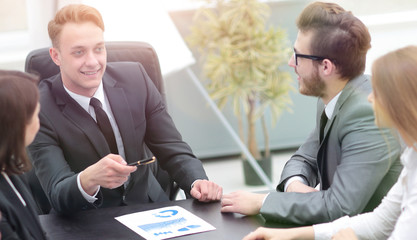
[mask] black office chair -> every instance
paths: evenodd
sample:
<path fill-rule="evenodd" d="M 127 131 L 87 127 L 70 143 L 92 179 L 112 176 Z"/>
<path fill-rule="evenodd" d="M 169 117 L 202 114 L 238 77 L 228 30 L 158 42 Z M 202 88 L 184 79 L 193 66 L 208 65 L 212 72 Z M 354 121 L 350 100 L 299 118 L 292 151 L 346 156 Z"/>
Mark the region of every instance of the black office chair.
<path fill-rule="evenodd" d="M 164 102 L 166 102 L 166 98 L 164 84 L 157 55 L 154 49 L 150 44 L 143 42 L 106 42 L 107 58 L 107 62 L 118 62 L 122 61 L 139 62 L 143 65 L 147 73 L 152 80 L 162 96 Z M 28 55 L 25 64 L 25 71 L 39 76 L 41 80 L 48 78 L 59 73 L 59 67 L 51 60 L 49 53 L 49 48 L 43 48 L 32 51 Z M 39 212 L 43 214 L 48 213 L 51 208 L 45 194 L 42 189 L 33 169 L 30 172 L 26 173 L 29 184 L 35 199 L 38 204 Z M 178 186 L 170 177 L 167 172 L 161 169 L 157 163 L 152 165 L 152 170 L 160 184 L 167 194 L 170 200 L 175 200 L 177 194 L 179 190 Z M 144 146 L 145 150 L 150 157 L 152 154 L 148 148 Z"/>

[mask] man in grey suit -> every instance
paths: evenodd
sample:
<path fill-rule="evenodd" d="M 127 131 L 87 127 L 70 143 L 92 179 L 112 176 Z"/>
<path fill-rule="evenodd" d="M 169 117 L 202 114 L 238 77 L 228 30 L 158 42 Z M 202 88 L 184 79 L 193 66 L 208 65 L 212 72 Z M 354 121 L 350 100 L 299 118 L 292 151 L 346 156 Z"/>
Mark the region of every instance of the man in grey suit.
<path fill-rule="evenodd" d="M 299 31 L 294 46 L 294 54 L 289 61 L 289 65 L 294 68 L 298 78 L 300 94 L 318 97 L 316 121 L 316 127 L 302 145 L 285 165 L 277 191 L 266 194 L 249 193 L 241 191 L 223 195 L 221 212 L 236 212 L 248 215 L 260 213 L 268 220 L 305 225 L 331 221 L 345 215 L 352 215 L 371 210 L 377 206 L 396 180 L 401 170 L 399 156 L 401 149 L 400 144 L 389 129 L 380 129 L 375 125 L 372 107 L 366 98 L 372 89 L 369 76 L 363 75 L 367 52 L 370 47 L 370 35 L 365 25 L 350 12 L 346 11 L 336 4 L 315 2 L 306 7 L 297 20 Z"/>
<path fill-rule="evenodd" d="M 67 214 L 85 209 L 162 201 L 169 200 L 152 172 L 151 165 L 135 166 L 126 165 L 145 158 L 144 142 L 157 158 L 161 168 L 167 171 L 186 193 L 203 202 L 221 200 L 222 188 L 208 179 L 200 161 L 193 154 L 190 148 L 182 139 L 167 111 L 161 96 L 141 65 L 137 63 L 106 63 L 106 50 L 103 37 L 104 26 L 100 13 L 94 8 L 84 5 L 68 5 L 60 10 L 47 27 L 53 46 L 50 50 L 51 59 L 60 67 L 60 74 L 44 80 L 39 85 L 41 97 L 40 130 L 30 148 L 36 173 L 54 209 L 58 212 Z"/>

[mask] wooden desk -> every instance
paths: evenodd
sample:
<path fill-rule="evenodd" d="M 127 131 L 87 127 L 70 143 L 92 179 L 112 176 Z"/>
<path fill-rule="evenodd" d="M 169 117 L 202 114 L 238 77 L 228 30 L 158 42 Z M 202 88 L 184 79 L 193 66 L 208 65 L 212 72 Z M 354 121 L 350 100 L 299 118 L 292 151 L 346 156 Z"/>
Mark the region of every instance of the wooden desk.
<path fill-rule="evenodd" d="M 248 217 L 237 214 L 220 212 L 220 202 L 208 203 L 201 203 L 192 199 L 160 203 L 146 204 L 109 208 L 98 209 L 78 212 L 69 217 L 52 214 L 46 215 L 40 215 L 40 221 L 49 238 L 55 240 L 78 239 L 76 240 L 89 239 L 99 239 L 103 240 L 108 239 L 115 239 L 119 240 L 132 239 L 143 239 L 143 238 L 113 218 L 119 216 L 126 214 L 174 205 L 181 206 L 214 226 L 217 230 L 174 238 L 179 239 L 218 240 L 225 239 L 232 240 L 241 239 L 251 231 L 265 224 L 265 220 L 260 216 L 254 216 Z"/>

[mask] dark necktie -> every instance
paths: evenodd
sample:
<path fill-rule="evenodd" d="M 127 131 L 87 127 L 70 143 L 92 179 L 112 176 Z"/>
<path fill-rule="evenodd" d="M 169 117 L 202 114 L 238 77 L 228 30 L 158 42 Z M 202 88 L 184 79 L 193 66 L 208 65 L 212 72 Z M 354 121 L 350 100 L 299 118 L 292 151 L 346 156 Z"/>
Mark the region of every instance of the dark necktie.
<path fill-rule="evenodd" d="M 95 98 L 91 98 L 90 103 L 91 106 L 93 106 L 96 116 L 96 120 L 98 125 L 106 140 L 111 151 L 111 153 L 118 154 L 117 144 L 115 138 L 113 130 L 108 117 L 104 110 L 102 109 L 102 105 L 100 101 L 99 100 Z"/>
<path fill-rule="evenodd" d="M 328 119 L 326 115 L 325 110 L 323 110 L 323 112 L 321 116 L 320 123 L 320 144 L 323 140 L 324 136 L 324 130 Z"/>

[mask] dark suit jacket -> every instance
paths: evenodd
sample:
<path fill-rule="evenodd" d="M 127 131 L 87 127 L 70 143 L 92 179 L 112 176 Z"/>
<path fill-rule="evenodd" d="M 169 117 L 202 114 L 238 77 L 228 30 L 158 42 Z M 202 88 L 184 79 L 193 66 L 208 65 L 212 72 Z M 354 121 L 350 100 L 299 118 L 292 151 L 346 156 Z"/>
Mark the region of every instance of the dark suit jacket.
<path fill-rule="evenodd" d="M 0 230 L 3 240 L 14 239 L 36 239 L 40 240 L 46 238 L 40 224 L 36 210 L 36 205 L 29 191 L 24 183 L 19 176 L 13 175 L 9 177 L 12 182 L 25 201 L 27 206 L 24 207 L 18 197 L 4 177 L 3 175 L 0 175 L 0 209 L 2 216 L 0 224 Z"/>
<path fill-rule="evenodd" d="M 76 175 L 89 166 L 111 152 L 95 121 L 79 104 L 68 95 L 63 86 L 60 74 L 40 82 L 39 86 L 41 96 L 40 100 L 41 106 L 40 120 L 41 128 L 30 148 L 36 173 L 54 209 L 59 212 L 64 213 L 90 208 L 116 206 L 132 203 L 143 203 L 169 200 L 159 185 L 151 169 L 151 165 L 140 166 L 136 172 L 132 173 L 126 189 L 120 188 L 111 190 L 103 188 L 99 192 L 97 201 L 93 204 L 88 203 L 81 194 L 77 186 Z M 193 181 L 197 179 L 207 179 L 206 175 L 200 160 L 196 159 L 188 145 L 182 139 L 166 109 L 165 105 L 158 91 L 140 64 L 128 62 L 108 63 L 103 79 L 104 90 L 107 96 L 122 137 L 127 163 L 143 159 L 145 155 L 143 145 L 146 144 L 156 157 L 162 168 L 167 171 L 185 192 L 189 192 Z"/>
<path fill-rule="evenodd" d="M 286 180 L 293 176 L 301 176 L 305 178 L 309 186 L 315 187 L 320 183 L 321 191 L 310 193 L 290 193 L 276 192 L 270 193 L 260 211 L 266 219 L 305 225 L 330 221 L 345 215 L 355 215 L 364 211 L 371 211 L 377 206 L 397 179 L 402 168 L 399 158 L 401 149 L 400 144 L 389 129 L 380 129 L 375 125 L 373 112 L 371 104 L 367 101 L 367 97 L 371 91 L 371 85 L 369 76 L 362 75 L 348 82 L 338 99 L 332 117 L 327 122 L 324 132 L 324 141 L 319 143 L 320 116 L 324 109 L 324 103 L 319 99 L 317 108 L 316 127 L 305 142 L 296 152 L 286 164 L 283 170 L 280 183 L 277 187 L 277 191 L 283 191 Z"/>

